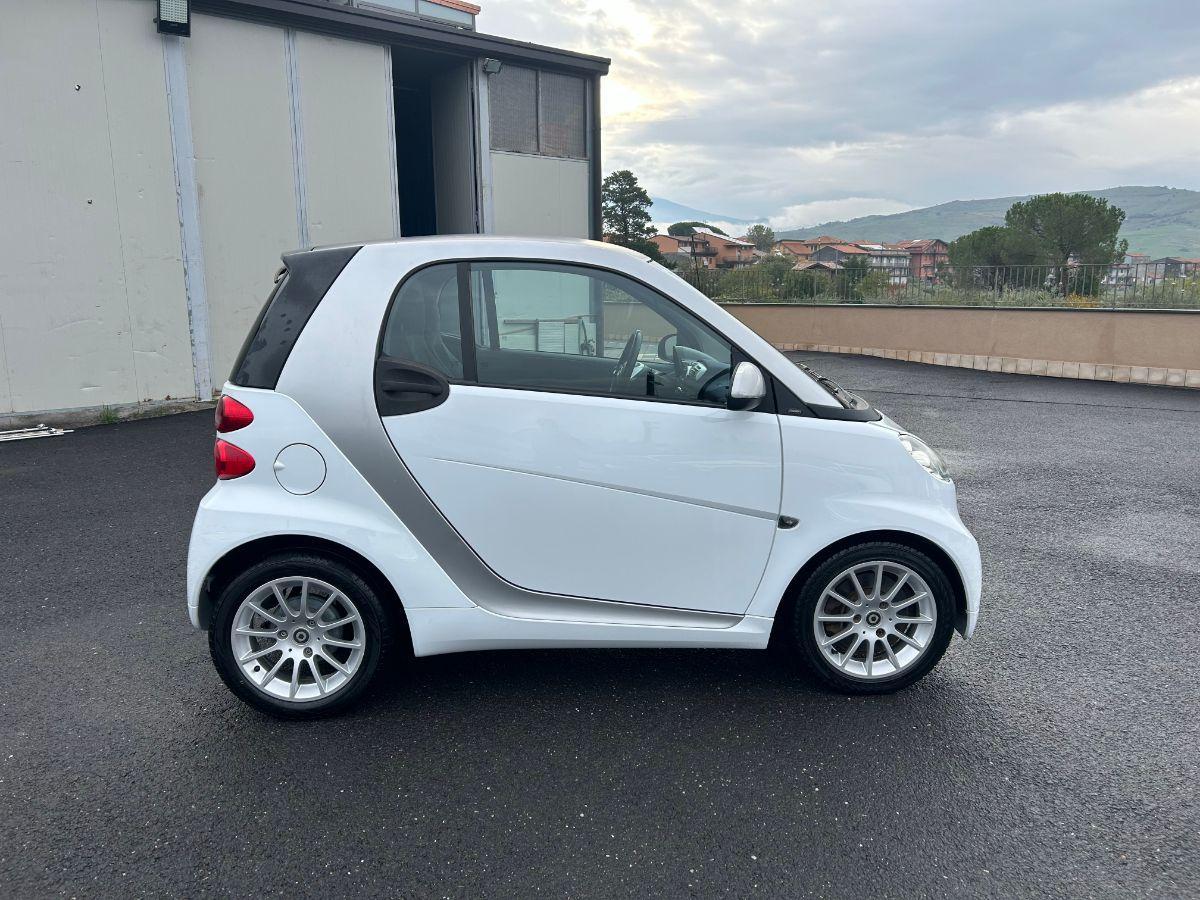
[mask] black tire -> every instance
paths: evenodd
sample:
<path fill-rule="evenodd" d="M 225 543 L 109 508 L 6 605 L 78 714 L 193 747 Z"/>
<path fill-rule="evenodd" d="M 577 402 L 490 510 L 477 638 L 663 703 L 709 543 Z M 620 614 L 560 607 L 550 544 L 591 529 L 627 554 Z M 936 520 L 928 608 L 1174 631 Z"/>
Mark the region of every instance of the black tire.
<path fill-rule="evenodd" d="M 799 662 L 827 687 L 846 694 L 882 694 L 897 691 L 918 681 L 936 665 L 948 646 L 954 627 L 956 604 L 953 590 L 943 570 L 926 555 L 905 545 L 888 542 L 867 542 L 839 551 L 817 567 L 800 588 L 793 605 L 789 631 L 790 643 Z M 872 561 L 896 562 L 912 569 L 925 581 L 932 593 L 937 615 L 932 638 L 919 659 L 892 676 L 868 681 L 848 674 L 834 666 L 819 650 L 813 625 L 817 605 L 830 582 L 855 565 Z"/>
<path fill-rule="evenodd" d="M 360 698 L 390 653 L 393 638 L 390 620 L 375 590 L 351 567 L 343 561 L 308 551 L 274 553 L 228 580 L 217 596 L 208 633 L 210 652 L 219 675 L 232 692 L 248 704 L 268 714 L 282 718 L 315 718 L 346 709 Z M 365 644 L 362 661 L 349 682 L 328 697 L 304 702 L 291 702 L 270 696 L 249 683 L 235 660 L 231 640 L 233 618 L 242 602 L 256 589 L 276 579 L 305 576 L 326 582 L 345 594 L 356 607 L 363 621 Z"/>

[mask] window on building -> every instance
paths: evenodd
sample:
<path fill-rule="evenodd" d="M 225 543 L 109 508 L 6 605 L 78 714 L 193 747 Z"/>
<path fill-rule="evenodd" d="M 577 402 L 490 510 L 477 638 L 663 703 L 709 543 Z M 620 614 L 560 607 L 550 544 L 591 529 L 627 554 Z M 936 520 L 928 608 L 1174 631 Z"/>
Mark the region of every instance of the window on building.
<path fill-rule="evenodd" d="M 586 135 L 587 105 L 586 82 L 580 77 L 514 66 L 505 63 L 499 72 L 489 76 L 489 120 L 491 136 L 491 149 L 564 158 L 587 158 Z"/>
<path fill-rule="evenodd" d="M 353 5 L 366 8 L 419 16 L 453 24 L 473 30 L 475 21 L 473 13 L 429 0 L 354 0 Z"/>

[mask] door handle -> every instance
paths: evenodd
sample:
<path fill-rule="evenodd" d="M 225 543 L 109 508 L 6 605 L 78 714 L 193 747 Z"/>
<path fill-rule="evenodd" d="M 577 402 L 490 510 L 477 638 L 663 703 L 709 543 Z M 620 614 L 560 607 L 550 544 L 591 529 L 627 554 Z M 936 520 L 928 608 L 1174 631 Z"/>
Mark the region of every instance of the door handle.
<path fill-rule="evenodd" d="M 377 408 L 382 416 L 393 416 L 423 411 L 437 406 L 446 400 L 449 394 L 449 384 L 441 373 L 424 365 L 388 357 L 380 357 L 376 364 L 375 375 L 375 394 Z"/>
<path fill-rule="evenodd" d="M 441 385 L 435 383 L 396 379 L 384 377 L 379 381 L 380 390 L 386 393 L 413 393 L 435 395 L 441 394 L 443 389 Z"/>

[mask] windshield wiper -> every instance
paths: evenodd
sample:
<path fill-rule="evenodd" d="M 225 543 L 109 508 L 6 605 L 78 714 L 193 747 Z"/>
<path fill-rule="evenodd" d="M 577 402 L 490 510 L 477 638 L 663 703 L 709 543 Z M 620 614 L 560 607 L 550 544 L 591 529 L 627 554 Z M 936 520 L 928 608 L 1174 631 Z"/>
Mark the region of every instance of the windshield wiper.
<path fill-rule="evenodd" d="M 832 379 L 817 372 L 804 363 L 795 363 L 805 372 L 830 393 L 845 407 L 851 409 L 863 408 L 868 405 L 865 401 L 845 389 L 838 383 Z"/>

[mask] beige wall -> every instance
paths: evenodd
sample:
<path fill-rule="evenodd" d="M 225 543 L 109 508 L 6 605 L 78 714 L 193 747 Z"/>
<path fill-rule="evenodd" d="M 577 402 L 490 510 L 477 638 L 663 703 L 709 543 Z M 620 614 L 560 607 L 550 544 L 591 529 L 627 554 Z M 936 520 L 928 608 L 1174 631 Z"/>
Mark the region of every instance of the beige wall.
<path fill-rule="evenodd" d="M 391 157 L 387 112 L 391 87 L 388 77 L 387 47 L 295 33 L 295 64 L 300 115 L 298 130 L 293 131 L 285 29 L 204 15 L 193 17 L 193 36 L 186 43 L 191 112 L 212 345 L 213 387 L 221 386 L 248 331 L 270 290 L 282 253 L 302 246 L 393 237 Z M 300 159 L 307 240 L 300 234 L 295 137 L 304 142 Z"/>
<path fill-rule="evenodd" d="M 154 4 L 145 0 L 58 0 L 17 4 L 0 2 L 0 415 L 117 405 L 196 395 L 163 38 L 154 29 Z M 390 52 L 387 47 L 296 32 L 290 61 L 285 29 L 199 14 L 193 16 L 191 37 L 184 40 L 214 387 L 223 383 L 245 334 L 269 292 L 280 254 L 304 244 L 300 223 L 306 221 L 309 244 L 394 237 L 394 170 L 391 128 Z"/>
<path fill-rule="evenodd" d="M 152 6 L 141 0 L 56 0 L 14 5 L 0 17 L 0 399 L 0 414 L 121 403 L 193 395 L 194 389 L 170 132 L 166 104 L 162 45 L 153 25 Z"/>
<path fill-rule="evenodd" d="M 389 47 L 296 32 L 297 64 L 301 96 L 309 242 L 315 245 L 390 239 L 397 236 L 393 215 L 394 172 L 390 51 Z"/>
<path fill-rule="evenodd" d="M 589 209 L 590 185 L 589 164 L 587 160 L 566 159 L 492 151 L 491 157 L 493 220 L 491 232 L 502 235 L 567 237 L 587 238 L 589 234 Z"/>
<path fill-rule="evenodd" d="M 725 308 L 772 343 L 816 345 L 949 354 L 969 354 L 989 357 L 1073 362 L 1111 366 L 1156 367 L 1183 370 L 1200 370 L 1200 313 L 1174 312 L 1123 312 L 1087 310 L 957 309 L 926 307 L 817 306 L 729 304 Z"/>
<path fill-rule="evenodd" d="M 193 16 L 192 35 L 185 44 L 190 105 L 211 338 L 213 386 L 217 389 L 225 380 L 248 329 L 271 289 L 273 273 L 281 266 L 279 253 L 299 247 L 291 133 L 291 108 L 285 59 L 285 31 L 280 28 L 200 15 Z"/>

